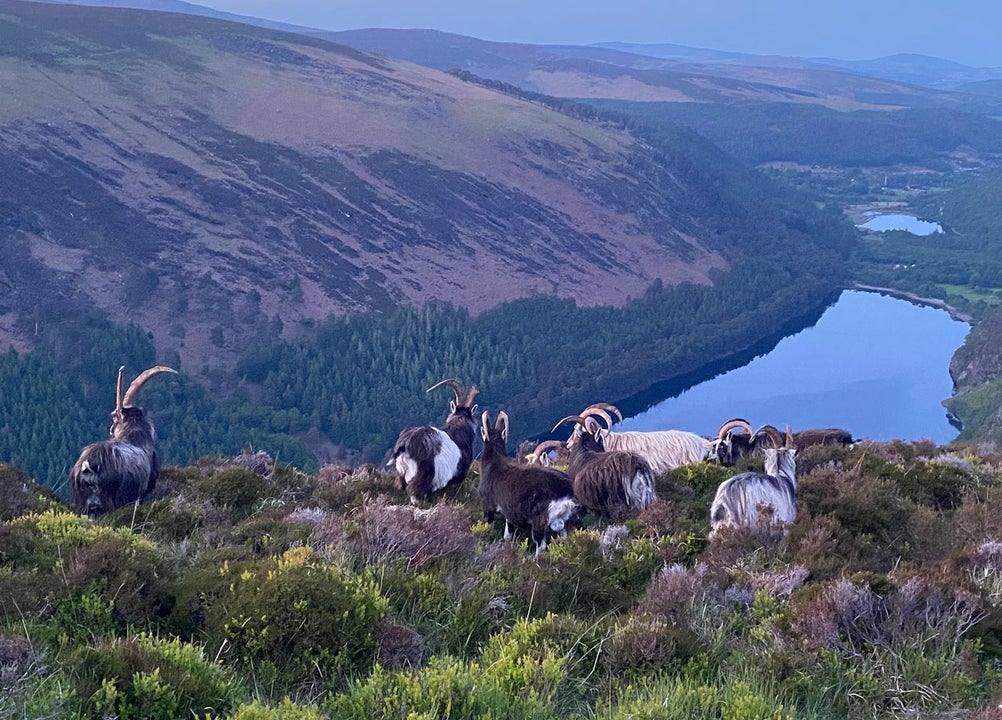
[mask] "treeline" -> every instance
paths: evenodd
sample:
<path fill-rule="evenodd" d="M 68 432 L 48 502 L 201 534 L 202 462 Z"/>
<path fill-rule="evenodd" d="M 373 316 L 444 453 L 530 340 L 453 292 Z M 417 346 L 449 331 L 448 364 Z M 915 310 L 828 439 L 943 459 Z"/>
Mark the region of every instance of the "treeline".
<path fill-rule="evenodd" d="M 236 367 L 241 379 L 234 391 L 209 393 L 174 359 L 156 359 L 151 338 L 135 326 L 120 328 L 93 315 L 89 327 L 43 341 L 35 353 L 0 355 L 0 384 L 7 389 L 0 399 L 0 459 L 17 465 L 39 480 L 60 489 L 82 445 L 105 437 L 114 403 L 114 378 L 119 364 L 126 364 L 129 378 L 156 362 L 167 362 L 182 371 L 178 376 L 159 375 L 144 388 L 139 404 L 147 408 L 158 431 L 160 452 L 167 464 L 191 464 L 203 455 L 234 454 L 244 449 L 264 449 L 277 458 L 308 469 L 317 467 L 320 444 L 335 445 L 339 455 L 355 460 L 381 461 L 401 427 L 444 419 L 450 397 L 447 388 L 426 395 L 426 388 L 449 376 L 480 387 L 480 406 L 509 410 L 514 438 L 547 432 L 555 419 L 597 400 L 617 401 L 658 380 L 689 373 L 709 362 L 736 353 L 832 300 L 838 286 L 838 264 L 821 251 L 783 264 L 776 260 L 746 261 L 719 275 L 714 286 L 655 286 L 623 308 L 578 308 L 570 301 L 541 295 L 509 303 L 474 318 L 462 309 L 435 304 L 422 308 L 401 307 L 389 316 L 373 314 L 328 319 L 304 342 L 275 344 L 247 352 Z"/>
<path fill-rule="evenodd" d="M 863 283 L 897 288 L 925 296 L 942 299 L 979 319 L 1002 300 L 1002 231 L 997 219 L 1002 207 L 1002 176 L 992 175 L 961 182 L 946 193 L 930 193 L 923 199 L 913 203 L 915 210 L 925 219 L 939 222 L 945 231 L 920 237 L 904 232 L 886 232 L 858 243 L 854 255 L 854 274 Z"/>
<path fill-rule="evenodd" d="M 909 108 L 893 111 L 865 111 L 841 112 L 815 105 L 792 103 L 767 103 L 750 106 L 728 106 L 711 103 L 683 103 L 588 100 L 598 108 L 684 126 L 697 132 L 727 153 L 752 164 L 779 161 L 841 166 L 889 166 L 901 163 L 918 163 L 947 170 L 947 160 L 937 160 L 937 156 L 966 148 L 979 153 L 994 154 L 1002 152 L 1002 123 L 990 116 L 957 110 L 936 108 Z"/>

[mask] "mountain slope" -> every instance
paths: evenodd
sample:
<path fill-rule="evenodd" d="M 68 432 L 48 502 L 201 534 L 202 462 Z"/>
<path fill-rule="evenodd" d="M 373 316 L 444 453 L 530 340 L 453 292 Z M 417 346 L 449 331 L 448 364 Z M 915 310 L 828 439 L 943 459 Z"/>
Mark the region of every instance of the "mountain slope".
<path fill-rule="evenodd" d="M 128 10 L 59 6 L 6 0 L 0 4 L 0 92 L 11 101 L 0 107 L 0 226 L 6 228 L 4 281 L 9 287 L 0 318 L 6 342 L 25 347 L 39 323 L 56 322 L 89 305 L 152 330 L 161 348 L 169 347 L 197 365 L 217 363 L 234 350 L 242 327 L 285 326 L 339 313 L 440 299 L 477 311 L 534 292 L 554 293 L 587 304 L 620 305 L 655 281 L 704 283 L 743 248 L 719 237 L 712 209 L 720 198 L 692 183 L 623 129 L 570 118 L 541 106 L 416 66 L 374 57 L 316 39 L 203 18 Z"/>

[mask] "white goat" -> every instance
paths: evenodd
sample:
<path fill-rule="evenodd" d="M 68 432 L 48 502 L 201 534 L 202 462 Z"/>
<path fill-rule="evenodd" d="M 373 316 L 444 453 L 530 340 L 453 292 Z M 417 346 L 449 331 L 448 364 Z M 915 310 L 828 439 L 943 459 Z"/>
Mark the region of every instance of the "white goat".
<path fill-rule="evenodd" d="M 745 472 L 734 476 L 723 482 L 718 488 L 710 509 L 711 537 L 723 526 L 752 526 L 762 523 L 790 525 L 794 520 L 796 513 L 796 493 L 797 489 L 795 456 L 797 451 L 788 430 L 785 446 L 780 448 L 769 448 L 764 451 L 765 472 Z"/>
<path fill-rule="evenodd" d="M 582 417 L 597 415 L 605 419 L 607 426 L 600 431 L 606 451 L 626 451 L 636 453 L 646 460 L 655 476 L 659 476 L 679 466 L 717 458 L 717 448 L 732 429 L 738 427 L 747 428 L 747 422 L 740 419 L 730 420 L 721 427 L 716 438 L 707 438 L 692 432 L 679 430 L 618 432 L 611 429 L 613 424 L 610 412 L 615 413 L 621 423 L 623 416 L 615 406 L 605 403 L 595 403 L 581 412 Z M 581 426 L 575 426 L 574 435 L 580 434 Z"/>

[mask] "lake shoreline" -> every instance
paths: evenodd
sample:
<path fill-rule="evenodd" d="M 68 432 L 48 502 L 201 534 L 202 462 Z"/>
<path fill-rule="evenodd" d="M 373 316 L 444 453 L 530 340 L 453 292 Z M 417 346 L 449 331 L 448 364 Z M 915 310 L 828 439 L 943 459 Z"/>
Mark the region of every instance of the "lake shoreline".
<path fill-rule="evenodd" d="M 917 305 L 931 307 L 946 311 L 952 319 L 972 325 L 974 321 L 973 317 L 959 310 L 940 299 L 923 297 L 913 293 L 893 288 L 874 286 L 857 283 L 845 288 L 849 290 L 857 290 L 876 293 L 907 301 Z"/>

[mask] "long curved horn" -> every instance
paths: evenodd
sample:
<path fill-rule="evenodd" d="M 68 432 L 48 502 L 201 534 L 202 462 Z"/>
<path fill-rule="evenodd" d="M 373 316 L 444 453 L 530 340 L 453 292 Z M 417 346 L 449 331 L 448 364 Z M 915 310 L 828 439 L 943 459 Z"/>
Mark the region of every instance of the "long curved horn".
<path fill-rule="evenodd" d="M 481 418 L 482 432 L 482 436 L 485 440 L 488 438 L 490 429 L 489 424 L 489 415 L 486 409 L 482 414 Z"/>
<path fill-rule="evenodd" d="M 726 435 L 732 430 L 739 427 L 745 429 L 751 438 L 753 433 L 751 426 L 746 420 L 740 418 L 736 418 L 726 422 L 718 431 L 718 439 L 723 440 Z"/>
<path fill-rule="evenodd" d="M 579 415 L 575 415 L 573 416 L 568 416 L 562 419 L 552 428 L 551 432 L 556 430 L 559 427 L 569 421 L 573 421 L 583 427 L 585 426 L 585 419 Z"/>
<path fill-rule="evenodd" d="M 784 447 L 789 448 L 795 448 L 795 443 L 791 429 L 788 424 L 786 427 L 786 438 Z"/>
<path fill-rule="evenodd" d="M 771 425 L 764 425 L 754 432 L 753 438 L 757 437 L 761 434 L 766 435 L 773 443 L 771 447 L 778 448 L 783 446 L 783 438 L 778 429 Z"/>
<path fill-rule="evenodd" d="M 125 366 L 121 365 L 118 371 L 116 385 L 116 403 L 113 415 L 115 421 L 118 422 L 122 420 L 123 397 L 122 393 L 123 375 Z"/>
<path fill-rule="evenodd" d="M 461 403 L 464 390 L 462 385 L 458 379 L 452 378 L 440 381 L 425 391 L 429 392 L 443 385 L 448 385 L 453 391 L 455 395 L 455 399 L 457 404 Z"/>
<path fill-rule="evenodd" d="M 138 393 L 146 382 L 152 377 L 157 374 L 165 372 L 178 374 L 176 370 L 166 366 L 156 366 L 146 370 L 133 380 L 121 400 L 121 407 L 130 406 Z M 121 369 L 119 377 L 121 380 Z"/>
<path fill-rule="evenodd" d="M 586 411 L 596 408 L 615 414 L 618 418 L 619 422 L 623 422 L 624 418 L 620 410 L 616 406 L 606 403 L 595 403 L 586 408 Z M 581 413 L 584 417 L 584 412 Z M 611 429 L 611 422 L 610 427 Z"/>
<path fill-rule="evenodd" d="M 534 456 L 538 459 L 542 453 L 547 452 L 552 449 L 559 451 L 560 449 L 565 447 L 565 443 L 557 440 L 546 440 L 541 442 L 535 447 L 530 455 Z"/>
<path fill-rule="evenodd" d="M 473 401 L 475 397 L 479 392 L 475 385 L 470 387 L 470 388 L 467 394 L 464 406 L 472 408 L 473 406 Z M 457 404 L 459 403 L 458 396 L 457 397 Z"/>
<path fill-rule="evenodd" d="M 611 429 L 614 423 L 610 414 L 604 409 L 596 406 L 592 406 L 582 411 L 580 416 L 583 418 L 587 418 L 596 415 L 602 417 L 606 422 L 606 430 Z"/>

